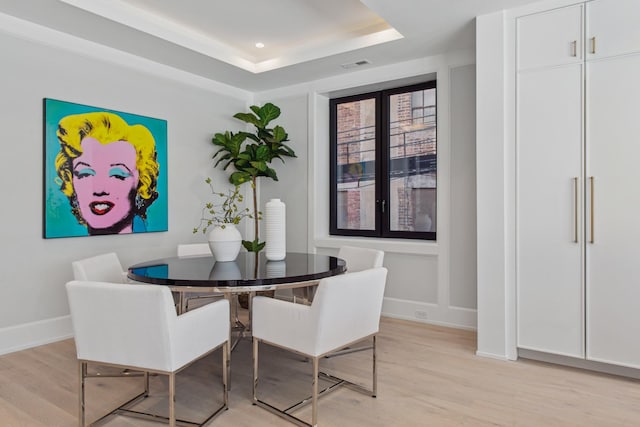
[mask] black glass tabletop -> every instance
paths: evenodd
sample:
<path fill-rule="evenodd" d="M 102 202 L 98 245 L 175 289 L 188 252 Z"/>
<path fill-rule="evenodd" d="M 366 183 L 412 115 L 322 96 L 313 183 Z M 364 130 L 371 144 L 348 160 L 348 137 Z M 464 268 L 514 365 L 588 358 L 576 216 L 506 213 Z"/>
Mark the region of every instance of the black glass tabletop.
<path fill-rule="evenodd" d="M 346 269 L 345 261 L 336 257 L 324 255 L 300 253 L 287 253 L 285 259 L 281 261 L 268 261 L 263 253 L 240 253 L 236 261 L 224 262 L 216 262 L 212 256 L 174 257 L 164 258 L 141 263 L 128 267 L 128 277 L 137 281 L 163 285 L 197 287 L 213 287 L 217 288 L 232 287 L 263 287 L 267 285 L 288 284 L 319 280 L 323 278 L 344 273 Z"/>

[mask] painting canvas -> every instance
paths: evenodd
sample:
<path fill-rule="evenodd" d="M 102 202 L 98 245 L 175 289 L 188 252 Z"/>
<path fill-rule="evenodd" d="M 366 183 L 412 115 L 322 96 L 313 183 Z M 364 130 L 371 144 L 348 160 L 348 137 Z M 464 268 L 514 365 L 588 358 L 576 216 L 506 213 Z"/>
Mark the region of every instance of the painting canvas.
<path fill-rule="evenodd" d="M 167 178 L 167 124 L 164 120 L 52 99 L 44 98 L 44 238 L 50 238 L 166 231 L 168 227 Z"/>

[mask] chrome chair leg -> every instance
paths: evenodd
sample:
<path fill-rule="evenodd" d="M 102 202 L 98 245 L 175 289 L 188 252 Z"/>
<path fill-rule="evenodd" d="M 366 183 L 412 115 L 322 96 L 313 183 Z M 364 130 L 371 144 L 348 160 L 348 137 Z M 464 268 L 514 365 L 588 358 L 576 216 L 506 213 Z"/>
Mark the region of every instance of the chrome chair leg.
<path fill-rule="evenodd" d="M 85 427 L 85 378 L 87 374 L 87 363 L 79 361 L 78 363 L 79 371 L 79 411 L 78 418 L 80 427 Z"/>
<path fill-rule="evenodd" d="M 258 341 L 255 337 L 251 340 L 253 345 L 252 349 L 253 358 L 252 356 L 253 364 L 253 376 L 252 387 L 253 405 L 256 405 L 258 401 L 257 395 L 258 373 Z"/>
<path fill-rule="evenodd" d="M 259 346 L 260 340 L 254 337 L 252 340 L 253 344 L 253 382 L 252 386 L 253 404 L 260 407 L 293 423 L 299 426 L 310 427 L 314 427 L 318 425 L 318 404 L 319 398 L 343 386 L 375 398 L 377 395 L 377 371 L 376 348 L 376 336 L 373 334 L 373 344 L 369 347 L 372 351 L 372 388 L 370 389 L 349 381 L 320 371 L 319 364 L 324 355 L 316 356 L 311 356 L 293 351 L 291 352 L 305 356 L 312 361 L 313 368 L 312 387 L 312 392 L 310 396 L 284 409 L 278 408 L 258 397 L 259 371 Z M 292 413 L 309 404 L 312 405 L 311 423 L 294 416 Z M 319 382 L 321 378 L 331 384 L 319 391 Z"/>
<path fill-rule="evenodd" d="M 312 425 L 317 427 L 318 421 L 317 423 L 318 413 L 318 392 L 319 370 L 319 357 L 313 357 L 313 369 L 312 392 Z"/>
<path fill-rule="evenodd" d="M 373 336 L 372 353 L 372 373 L 373 371 L 372 377 L 373 375 L 372 382 L 372 397 L 377 397 L 377 366 L 376 343 L 376 335 Z"/>
<path fill-rule="evenodd" d="M 175 399 L 175 373 L 169 373 L 169 427 L 176 427 Z"/>
<path fill-rule="evenodd" d="M 201 422 L 191 421 L 177 418 L 175 405 L 176 399 L 176 376 L 177 372 L 156 372 L 168 376 L 169 387 L 168 394 L 169 412 L 168 416 L 161 414 L 137 410 L 133 407 L 149 395 L 149 372 L 144 371 L 143 384 L 143 390 L 135 396 L 131 398 L 126 402 L 95 420 L 90 425 L 98 425 L 103 420 L 112 415 L 122 415 L 154 421 L 163 421 L 171 427 L 175 427 L 178 425 L 185 425 L 204 426 L 224 411 L 228 409 L 228 380 L 230 372 L 230 361 L 228 357 L 229 349 L 229 345 L 227 341 L 222 346 L 222 371 L 223 403 L 212 413 L 210 413 L 207 419 Z M 79 361 L 79 396 L 78 423 L 80 427 L 87 427 L 85 401 L 86 403 L 86 378 L 99 378 L 101 375 L 90 374 L 87 369 L 88 363 L 85 361 Z M 117 366 L 107 364 L 104 366 Z"/>

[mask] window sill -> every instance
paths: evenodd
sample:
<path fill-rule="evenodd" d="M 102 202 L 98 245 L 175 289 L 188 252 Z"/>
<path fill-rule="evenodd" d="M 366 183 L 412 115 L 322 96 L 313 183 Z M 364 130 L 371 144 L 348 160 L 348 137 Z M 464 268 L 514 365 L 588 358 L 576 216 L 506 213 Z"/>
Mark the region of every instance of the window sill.
<path fill-rule="evenodd" d="M 344 245 L 350 245 L 371 248 L 381 249 L 387 252 L 406 254 L 427 255 L 435 256 L 440 255 L 440 247 L 437 242 L 406 239 L 396 239 L 332 236 L 326 235 L 314 239 L 314 246 L 321 248 L 327 248 L 338 249 Z"/>

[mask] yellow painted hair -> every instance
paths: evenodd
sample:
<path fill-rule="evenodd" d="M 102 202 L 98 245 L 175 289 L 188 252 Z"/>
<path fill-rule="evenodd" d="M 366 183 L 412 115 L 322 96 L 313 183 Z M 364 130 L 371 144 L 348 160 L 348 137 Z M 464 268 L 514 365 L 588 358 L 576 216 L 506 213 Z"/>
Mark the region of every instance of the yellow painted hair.
<path fill-rule="evenodd" d="M 73 160 L 82 154 L 81 141 L 88 136 L 93 137 L 101 143 L 106 144 L 117 141 L 127 141 L 133 146 L 136 152 L 136 164 L 139 174 L 137 193 L 143 203 L 138 208 L 140 217 L 145 217 L 146 208 L 158 197 L 157 190 L 157 180 L 159 173 L 159 167 L 154 137 L 144 125 L 129 125 L 121 117 L 116 114 L 105 112 L 93 112 L 67 116 L 61 119 L 58 124 L 57 135 L 60 145 L 60 151 L 56 157 L 55 164 L 58 176 L 61 181 L 60 186 L 61 190 L 72 202 L 75 197 L 75 191 L 73 187 Z M 79 212 L 73 212 L 78 216 Z"/>

